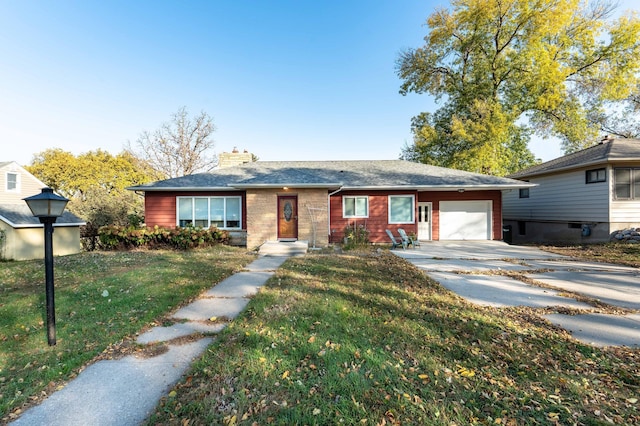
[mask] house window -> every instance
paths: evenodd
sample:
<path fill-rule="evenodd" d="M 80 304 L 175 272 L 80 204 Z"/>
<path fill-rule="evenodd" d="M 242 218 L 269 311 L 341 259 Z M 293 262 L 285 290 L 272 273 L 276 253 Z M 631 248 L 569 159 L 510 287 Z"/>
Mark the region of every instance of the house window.
<path fill-rule="evenodd" d="M 343 196 L 343 218 L 368 218 L 368 196 Z"/>
<path fill-rule="evenodd" d="M 601 182 L 606 182 L 606 169 L 604 168 L 599 168 L 601 169 L 587 170 L 586 173 L 586 184 L 596 183 Z"/>
<path fill-rule="evenodd" d="M 519 221 L 517 222 L 518 230 L 518 234 L 522 236 L 526 235 L 526 222 L 524 221 Z"/>
<path fill-rule="evenodd" d="M 519 191 L 519 198 L 529 198 L 529 188 L 520 188 Z"/>
<path fill-rule="evenodd" d="M 614 171 L 614 181 L 615 199 L 622 200 L 629 200 L 640 199 L 640 169 L 636 168 L 616 168 Z"/>
<path fill-rule="evenodd" d="M 177 222 L 180 227 L 194 226 L 195 227 L 207 228 L 212 226 L 223 229 L 241 229 L 241 197 L 237 196 L 230 196 L 228 197 L 178 197 L 177 202 L 178 218 Z"/>
<path fill-rule="evenodd" d="M 407 224 L 414 223 L 415 199 L 413 195 L 401 195 L 403 196 L 389 195 L 389 224 Z"/>
<path fill-rule="evenodd" d="M 6 174 L 6 190 L 11 192 L 15 192 L 19 191 L 18 182 L 18 173 L 9 172 L 7 173 Z"/>

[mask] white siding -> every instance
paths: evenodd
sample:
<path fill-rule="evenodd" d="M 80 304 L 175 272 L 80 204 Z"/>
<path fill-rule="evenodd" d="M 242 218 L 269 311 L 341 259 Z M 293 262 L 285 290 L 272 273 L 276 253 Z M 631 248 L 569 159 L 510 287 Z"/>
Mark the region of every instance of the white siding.
<path fill-rule="evenodd" d="M 640 224 L 640 200 L 618 201 L 611 201 L 611 223 L 619 223 Z"/>
<path fill-rule="evenodd" d="M 519 198 L 519 190 L 505 191 L 503 195 L 503 219 L 508 220 L 525 220 L 583 222 L 609 222 L 609 188 L 611 180 L 611 169 L 607 167 L 607 182 L 585 184 L 585 169 L 555 175 L 532 178 L 528 181 L 540 185 L 529 189 L 529 198 Z"/>
<path fill-rule="evenodd" d="M 11 162 L 0 168 L 0 204 L 19 204 L 24 203 L 23 198 L 38 194 L 45 185 L 39 180 L 16 163 L 15 162 Z M 9 172 L 18 174 L 18 191 L 7 191 L 7 173 Z"/>

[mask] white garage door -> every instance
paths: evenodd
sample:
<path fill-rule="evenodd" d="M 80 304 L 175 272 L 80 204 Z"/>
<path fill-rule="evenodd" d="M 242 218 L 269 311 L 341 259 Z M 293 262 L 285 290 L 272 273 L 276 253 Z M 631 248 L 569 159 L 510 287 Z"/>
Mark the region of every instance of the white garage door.
<path fill-rule="evenodd" d="M 439 240 L 491 240 L 491 235 L 492 201 L 488 200 L 481 201 L 443 201 L 439 203 Z"/>

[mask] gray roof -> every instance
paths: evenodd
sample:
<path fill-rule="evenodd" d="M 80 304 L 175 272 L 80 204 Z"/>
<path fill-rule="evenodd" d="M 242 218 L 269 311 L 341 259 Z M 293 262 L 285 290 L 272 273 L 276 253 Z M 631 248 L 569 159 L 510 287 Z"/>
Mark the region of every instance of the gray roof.
<path fill-rule="evenodd" d="M 557 158 L 523 170 L 508 176 L 519 179 L 537 175 L 601 164 L 606 164 L 611 162 L 634 161 L 640 161 L 640 140 L 636 139 L 608 139 L 598 144 L 580 151 Z"/>
<path fill-rule="evenodd" d="M 228 190 L 254 188 L 271 188 L 287 186 L 292 188 L 363 189 L 422 189 L 441 190 L 464 189 L 507 189 L 531 186 L 522 182 L 507 178 L 485 175 L 400 160 L 354 161 L 288 161 L 282 162 L 260 161 L 229 168 L 218 169 L 208 173 L 197 174 L 154 182 L 128 188 L 136 191 L 209 190 Z"/>
<path fill-rule="evenodd" d="M 4 221 L 15 228 L 24 227 L 31 227 L 42 226 L 38 218 L 34 217 L 29 207 L 25 204 L 8 204 L 0 205 L 0 220 Z M 62 216 L 58 218 L 54 225 L 55 226 L 74 226 L 85 225 L 84 221 L 70 212 L 66 210 L 65 211 Z"/>

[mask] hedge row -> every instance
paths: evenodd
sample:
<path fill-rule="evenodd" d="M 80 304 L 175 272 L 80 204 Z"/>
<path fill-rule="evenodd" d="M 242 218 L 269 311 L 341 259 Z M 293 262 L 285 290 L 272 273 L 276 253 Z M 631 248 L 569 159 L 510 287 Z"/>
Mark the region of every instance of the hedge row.
<path fill-rule="evenodd" d="M 178 249 L 187 249 L 218 244 L 227 244 L 229 241 L 229 235 L 227 231 L 212 227 L 208 229 L 193 227 L 177 227 L 173 229 L 169 229 L 156 226 L 152 228 L 141 228 L 125 227 L 112 225 L 99 228 L 98 235 L 102 247 L 106 249 L 127 249 L 136 247 L 153 248 L 157 248 L 166 247 Z"/>

